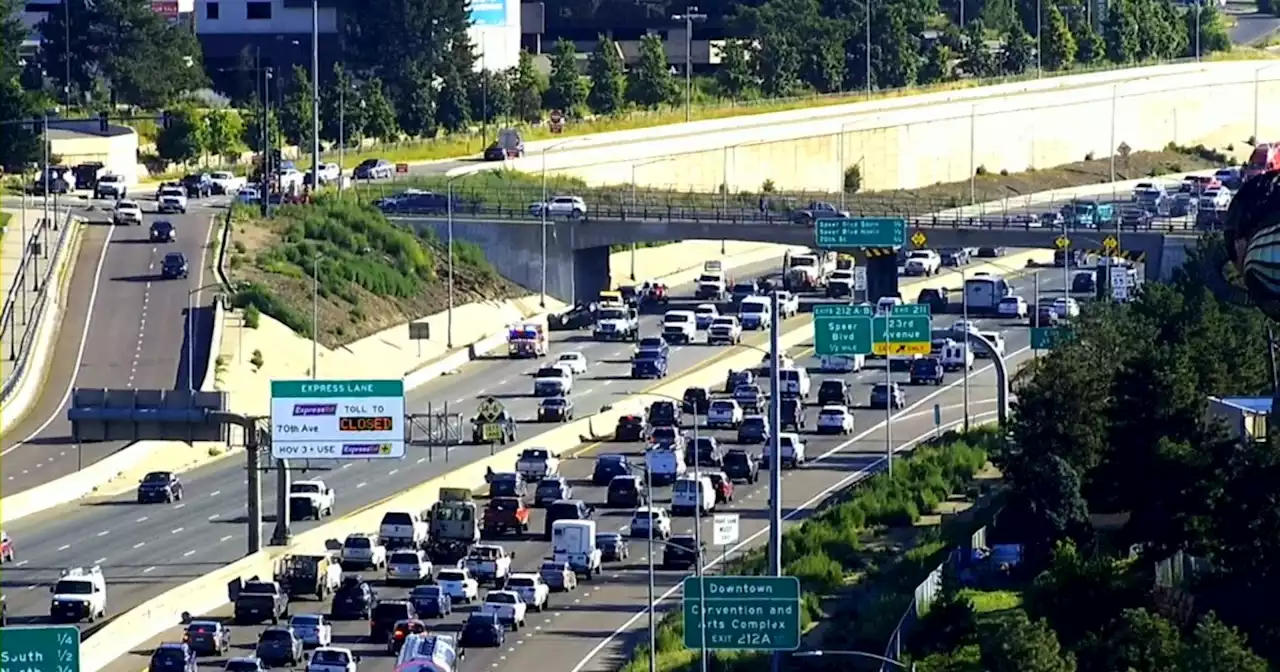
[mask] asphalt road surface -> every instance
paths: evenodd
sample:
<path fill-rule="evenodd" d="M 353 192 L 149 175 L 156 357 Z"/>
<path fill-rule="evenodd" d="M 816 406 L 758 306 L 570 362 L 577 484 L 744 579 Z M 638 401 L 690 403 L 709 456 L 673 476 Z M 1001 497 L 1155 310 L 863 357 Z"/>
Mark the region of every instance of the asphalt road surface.
<path fill-rule="evenodd" d="M 0 481 L 7 496 L 61 477 L 109 456 L 125 445 L 122 441 L 74 445 L 66 415 L 71 387 L 134 388 L 182 388 L 187 386 L 187 293 L 214 281 L 206 251 L 211 249 L 210 235 L 216 230 L 214 219 L 223 211 L 209 200 L 193 200 L 187 215 L 158 215 L 151 194 L 140 197 L 144 212 L 144 226 L 118 227 L 110 225 L 111 202 L 82 200 L 73 210 L 88 221 L 78 256 L 74 260 L 68 302 L 57 334 L 45 383 L 25 419 L 6 429 L 0 447 Z M 191 298 L 197 308 L 194 319 L 195 385 L 203 375 L 212 325 L 207 293 Z M 170 251 L 182 251 L 189 260 L 190 273 L 187 279 L 161 280 L 160 266 L 163 256 Z M 154 244 L 148 240 L 150 222 L 163 218 L 173 222 L 179 234 L 176 243 Z"/>
<path fill-rule="evenodd" d="M 526 628 L 510 634 L 503 648 L 468 650 L 466 670 L 513 669 L 550 669 L 559 671 L 612 670 L 633 644 L 647 622 L 641 615 L 647 598 L 647 543 L 633 540 L 628 561 L 607 564 L 603 575 L 592 582 L 581 581 L 576 592 L 552 595 L 547 611 L 529 614 Z M 783 473 L 783 505 L 789 521 L 801 521 L 831 492 L 880 469 L 886 452 L 885 411 L 859 408 L 855 411 L 857 431 L 853 437 L 806 436 L 810 465 Z M 901 449 L 934 433 L 933 406 L 939 405 L 944 427 L 962 419 L 962 377 L 951 373 L 942 387 L 907 387 L 908 409 L 897 412 L 893 424 L 893 443 Z M 626 530 L 631 511 L 605 507 L 604 489 L 590 486 L 593 452 L 626 452 L 639 459 L 643 445 L 636 443 L 605 443 L 583 447 L 583 455 L 561 464 L 561 471 L 574 483 L 574 496 L 596 506 L 601 531 Z M 729 551 L 740 552 L 766 542 L 768 478 L 753 485 L 738 485 L 733 502 L 719 509 L 741 514 L 741 546 Z M 367 641 L 368 624 L 360 620 L 335 623 L 334 645 L 350 647 L 362 655 L 361 672 L 392 672 L 394 661 L 378 645 Z M 970 381 L 971 413 L 979 420 L 993 416 L 995 408 L 994 373 L 989 363 L 979 359 Z M 534 571 L 551 549 L 539 536 L 511 536 L 499 542 L 516 554 L 514 569 Z M 1011 361 L 1026 359 L 1029 335 L 1024 321 L 979 320 L 983 327 L 1002 331 Z M 180 640 L 181 631 L 174 628 L 108 668 L 110 672 L 133 672 L 145 668 L 150 651 L 158 642 Z M 872 384 L 884 379 L 883 367 L 873 361 L 866 371 L 842 376 L 853 383 L 863 404 Z M 250 655 L 263 627 L 233 626 L 233 655 Z M 676 603 L 669 597 L 686 573 L 658 570 L 656 578 L 657 595 L 668 597 L 665 608 Z M 460 606 L 451 617 L 433 621 L 433 629 L 454 633 L 475 607 Z M 1061 274 L 1045 269 L 1039 286 L 1044 299 L 1062 294 Z M 367 572 L 383 599 L 404 597 L 408 589 L 383 587 L 380 572 Z M 290 613 L 329 613 L 328 605 L 320 602 L 295 602 Z M 790 352 L 797 362 L 818 371 L 810 348 L 798 348 Z M 693 518 L 675 518 L 674 533 L 692 531 Z M 1029 298 L 1033 281 L 1025 275 L 1014 283 Z M 530 528 L 536 533 L 543 528 L 542 511 L 533 511 Z M 201 670 L 221 669 L 224 659 L 202 659 Z M 656 489 L 658 503 L 670 503 L 670 488 Z M 726 442 L 734 441 L 730 432 L 702 430 Z M 702 533 L 711 539 L 710 520 L 704 520 Z M 229 607 L 208 616 L 228 619 Z M 590 375 L 603 376 L 609 370 L 597 365 Z M 809 428 L 812 432 L 816 408 L 809 409 Z M 906 373 L 893 372 L 894 380 L 905 383 Z M 813 390 L 828 376 L 816 373 Z M 950 323 L 951 317 L 937 319 L 939 327 Z"/>

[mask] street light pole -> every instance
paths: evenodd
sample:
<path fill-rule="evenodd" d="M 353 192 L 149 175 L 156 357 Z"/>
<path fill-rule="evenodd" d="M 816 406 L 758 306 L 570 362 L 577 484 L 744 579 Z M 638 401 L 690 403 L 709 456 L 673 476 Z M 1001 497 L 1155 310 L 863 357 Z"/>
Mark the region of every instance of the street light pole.
<path fill-rule="evenodd" d="M 319 31 L 319 0 L 312 0 L 312 45 L 312 137 L 312 191 L 319 190 L 320 140 L 319 65 L 319 51 L 318 47 Z"/>
<path fill-rule="evenodd" d="M 311 377 L 313 380 L 317 378 L 318 358 L 318 340 L 319 336 L 318 325 L 318 290 L 319 260 L 320 256 L 318 252 L 313 254 L 313 303 L 312 320 L 313 324 L 312 345 L 312 358 Z"/>
<path fill-rule="evenodd" d="M 782 567 L 782 525 L 781 502 L 782 493 L 780 428 L 781 424 L 780 341 L 781 321 L 779 317 L 780 304 L 777 290 L 771 292 L 771 315 L 769 360 L 770 366 L 769 461 L 770 478 L 769 501 L 769 555 L 770 565 L 768 574 L 777 577 L 783 576 Z M 772 672 L 781 672 L 783 660 L 780 652 L 775 651 L 770 659 Z"/>
<path fill-rule="evenodd" d="M 447 349 L 453 349 L 454 297 L 455 284 L 454 267 L 454 239 L 453 216 L 454 209 L 453 188 L 454 177 L 447 182 L 447 237 L 448 259 L 448 301 L 447 324 Z M 545 246 L 544 248 L 544 269 L 545 267 Z"/>
<path fill-rule="evenodd" d="M 879 661 L 883 663 L 893 665 L 901 669 L 908 670 L 915 672 L 916 668 L 915 663 L 907 664 L 895 659 L 867 652 L 851 650 L 813 650 L 809 651 L 798 651 L 791 654 L 795 657 L 802 658 L 821 658 L 827 656 L 840 656 L 859 657 L 871 659 Z"/>
<path fill-rule="evenodd" d="M 684 21 L 686 30 L 685 37 L 685 68 L 686 90 L 685 100 L 686 122 L 691 122 L 691 109 L 692 87 L 691 73 L 692 61 L 691 55 L 693 22 L 698 21 L 705 21 L 708 17 L 705 13 L 698 13 L 698 6 L 687 6 L 686 13 L 673 15 L 672 19 L 678 21 Z"/>
<path fill-rule="evenodd" d="M 548 269 L 547 248 L 547 237 L 549 201 L 547 167 L 547 154 L 557 148 L 576 141 L 576 139 L 570 139 L 553 144 L 542 149 L 541 154 L 541 174 L 542 202 L 539 209 L 541 234 L 541 276 L 540 307 L 545 309 L 547 294 L 547 273 Z M 570 297 L 570 301 L 574 301 L 574 297 Z"/>

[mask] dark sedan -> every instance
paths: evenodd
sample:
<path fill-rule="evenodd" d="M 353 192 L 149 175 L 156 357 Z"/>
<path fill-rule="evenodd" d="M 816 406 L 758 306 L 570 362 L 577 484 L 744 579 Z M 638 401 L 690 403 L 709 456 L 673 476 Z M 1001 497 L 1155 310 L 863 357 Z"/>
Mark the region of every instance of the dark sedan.
<path fill-rule="evenodd" d="M 621 561 L 629 558 L 629 548 L 625 538 L 620 533 L 614 532 L 609 532 L 605 533 L 600 533 L 595 536 L 595 541 L 602 554 L 602 561 Z"/>
<path fill-rule="evenodd" d="M 566 422 L 574 419 L 574 409 L 573 402 L 569 399 L 565 397 L 552 397 L 543 399 L 539 406 L 537 418 L 539 422 Z"/>
<path fill-rule="evenodd" d="M 171 472 L 152 472 L 147 474 L 139 483 L 137 490 L 137 503 L 169 503 L 182 500 L 183 494 L 183 486 L 177 475 Z"/>
<path fill-rule="evenodd" d="M 409 599 L 420 618 L 444 618 L 452 613 L 452 597 L 438 585 L 415 586 L 409 593 Z"/>

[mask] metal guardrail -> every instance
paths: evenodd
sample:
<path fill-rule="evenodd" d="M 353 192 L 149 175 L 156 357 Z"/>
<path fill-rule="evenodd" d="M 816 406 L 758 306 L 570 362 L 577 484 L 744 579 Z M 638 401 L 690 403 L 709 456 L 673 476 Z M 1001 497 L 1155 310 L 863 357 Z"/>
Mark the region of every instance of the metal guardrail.
<path fill-rule="evenodd" d="M 33 344 L 43 318 L 43 312 L 50 293 L 50 284 L 57 281 L 57 275 L 61 270 L 59 261 L 64 252 L 74 230 L 72 213 L 69 209 L 54 215 L 55 222 L 62 219 L 62 226 L 43 220 L 26 244 L 27 253 L 23 256 L 18 276 L 5 299 L 3 309 L 0 313 L 0 340 L 7 339 L 10 345 L 8 357 L 17 363 L 0 390 L 0 400 L 7 400 L 24 374 Z M 29 268 L 34 275 L 40 270 L 38 294 L 28 307 L 27 321 L 36 320 L 15 339 L 14 331 L 17 327 L 16 292 L 24 282 L 31 280 L 26 274 Z M 44 241 L 40 253 L 48 263 L 43 269 L 37 269 L 35 258 L 36 248 L 29 243 L 44 232 Z M 58 235 L 50 251 L 48 248 L 49 241 L 48 228 L 51 224 Z"/>

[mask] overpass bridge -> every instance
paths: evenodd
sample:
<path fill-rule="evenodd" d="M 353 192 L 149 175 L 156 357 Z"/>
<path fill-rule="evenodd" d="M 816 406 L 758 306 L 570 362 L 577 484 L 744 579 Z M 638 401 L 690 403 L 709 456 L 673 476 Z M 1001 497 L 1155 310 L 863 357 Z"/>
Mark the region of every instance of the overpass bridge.
<path fill-rule="evenodd" d="M 615 245 L 681 240 L 728 240 L 814 246 L 815 229 L 776 214 L 741 211 L 726 213 L 685 211 L 662 216 L 641 217 L 618 211 L 585 220 L 547 219 L 545 229 L 541 220 L 511 212 L 509 218 L 493 213 L 459 214 L 451 218 L 434 215 L 400 215 L 393 218 L 420 231 L 430 231 L 442 241 L 450 236 L 479 245 L 499 273 L 533 290 L 541 288 L 545 272 L 547 294 L 567 302 L 592 300 L 610 279 L 610 248 Z M 1119 250 L 1144 261 L 1146 278 L 1160 277 L 1183 259 L 1185 247 L 1193 244 L 1198 233 L 1189 222 L 1169 219 L 1139 230 L 1115 225 L 1101 229 L 1089 227 L 1043 228 L 1033 219 L 1010 217 L 994 218 L 926 216 L 906 219 L 908 241 L 918 232 L 924 233 L 927 248 L 982 247 L 1055 248 L 1059 237 L 1066 237 L 1072 249 L 1099 249 L 1108 237 L 1116 238 Z M 896 256 L 881 253 L 882 248 L 848 250 L 868 269 L 868 289 L 873 299 L 899 292 Z"/>

